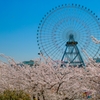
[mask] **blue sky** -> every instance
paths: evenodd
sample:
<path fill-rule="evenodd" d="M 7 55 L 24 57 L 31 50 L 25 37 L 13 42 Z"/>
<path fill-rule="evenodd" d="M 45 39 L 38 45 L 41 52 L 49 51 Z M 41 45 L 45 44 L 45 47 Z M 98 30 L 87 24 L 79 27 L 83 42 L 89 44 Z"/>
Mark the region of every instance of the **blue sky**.
<path fill-rule="evenodd" d="M 27 60 L 34 59 L 38 57 L 39 57 L 38 54 L 39 50 L 37 44 L 36 36 L 37 32 L 37 28 L 39 23 L 41 19 L 44 15 L 45 14 L 51 9 L 56 6 L 64 4 L 73 4 L 71 3 L 79 4 L 85 6 L 89 8 L 94 12 L 100 17 L 100 0 L 0 0 L 0 48 L 0 53 L 4 53 L 6 55 L 10 56 L 16 60 L 17 61 L 22 61 Z"/>

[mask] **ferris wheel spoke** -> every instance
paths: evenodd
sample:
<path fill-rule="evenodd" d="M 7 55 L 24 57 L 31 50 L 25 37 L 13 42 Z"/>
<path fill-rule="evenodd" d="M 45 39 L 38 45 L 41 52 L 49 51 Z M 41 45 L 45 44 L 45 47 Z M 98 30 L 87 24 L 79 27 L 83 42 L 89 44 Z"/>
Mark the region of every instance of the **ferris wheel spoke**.
<path fill-rule="evenodd" d="M 54 45 L 52 44 L 48 44 L 50 45 L 46 44 L 43 46 L 49 49 L 50 48 L 54 48 Z M 60 46 L 56 45 L 55 44 L 56 49 L 57 47 L 59 51 Z M 62 43 L 62 45 L 63 45 L 63 44 Z"/>
<path fill-rule="evenodd" d="M 49 54 L 53 56 L 56 56 L 54 54 L 59 51 L 55 48 L 51 49 L 53 50 L 49 49 L 45 50 L 48 51 Z"/>

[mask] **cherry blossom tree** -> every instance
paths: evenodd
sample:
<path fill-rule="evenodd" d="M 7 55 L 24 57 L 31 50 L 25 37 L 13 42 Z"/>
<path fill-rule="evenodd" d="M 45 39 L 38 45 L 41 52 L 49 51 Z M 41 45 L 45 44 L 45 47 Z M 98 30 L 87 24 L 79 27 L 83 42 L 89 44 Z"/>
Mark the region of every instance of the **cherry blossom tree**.
<path fill-rule="evenodd" d="M 41 62 L 38 66 L 38 64 L 31 67 L 27 65 L 22 66 L 15 64 L 17 63 L 13 60 L 7 64 L 7 63 L 0 62 L 0 90 L 1 92 L 7 89 L 19 90 L 23 90 L 28 93 L 31 97 L 33 100 L 33 97 L 39 98 L 41 100 L 64 100 L 65 98 L 69 98 L 69 100 L 80 99 L 84 98 L 85 100 L 90 94 L 91 98 L 93 98 L 99 100 L 100 96 L 99 98 L 100 89 L 99 91 L 100 85 L 100 66 L 99 62 L 98 64 L 94 61 L 87 63 L 86 67 L 85 68 L 83 67 L 77 68 L 79 67 L 71 67 L 67 65 L 69 64 L 65 65 L 68 67 L 61 67 L 61 62 L 59 62 L 56 64 L 52 63 L 52 60 L 51 62 L 49 58 L 46 62 L 41 61 Z M 7 60 L 9 58 L 8 56 Z"/>

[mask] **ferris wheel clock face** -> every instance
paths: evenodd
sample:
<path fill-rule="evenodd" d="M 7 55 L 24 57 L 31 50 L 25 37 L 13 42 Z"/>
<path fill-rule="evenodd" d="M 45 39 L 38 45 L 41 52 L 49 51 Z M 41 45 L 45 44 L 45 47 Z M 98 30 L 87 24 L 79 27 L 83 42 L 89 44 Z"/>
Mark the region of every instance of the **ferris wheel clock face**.
<path fill-rule="evenodd" d="M 100 20 L 96 14 L 89 9 L 85 7 L 80 5 L 74 4 L 68 5 L 70 4 L 66 4 L 54 8 L 48 12 L 47 13 L 42 19 L 39 24 L 37 32 L 37 40 L 40 51 L 44 56 L 51 59 L 55 61 L 56 60 L 61 60 L 62 57 L 65 51 L 66 46 L 65 46 L 66 44 L 69 40 L 69 36 L 72 34 L 74 38 L 74 39 L 77 43 L 77 46 L 84 61 L 84 59 L 86 59 L 83 52 L 82 53 L 82 49 L 86 50 L 87 54 L 93 58 L 96 57 L 98 57 L 99 53 L 99 46 L 92 42 L 91 37 L 92 36 L 93 36 L 98 39 L 100 39 L 100 25 L 99 20 Z"/>

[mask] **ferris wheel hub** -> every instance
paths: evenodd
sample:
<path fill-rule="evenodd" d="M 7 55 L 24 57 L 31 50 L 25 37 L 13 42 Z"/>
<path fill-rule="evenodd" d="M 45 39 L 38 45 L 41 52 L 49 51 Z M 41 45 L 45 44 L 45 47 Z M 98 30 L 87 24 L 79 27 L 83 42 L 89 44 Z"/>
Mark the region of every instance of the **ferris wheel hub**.
<path fill-rule="evenodd" d="M 71 33 L 69 36 L 70 39 L 73 39 L 74 37 L 73 33 L 72 35 Z"/>

